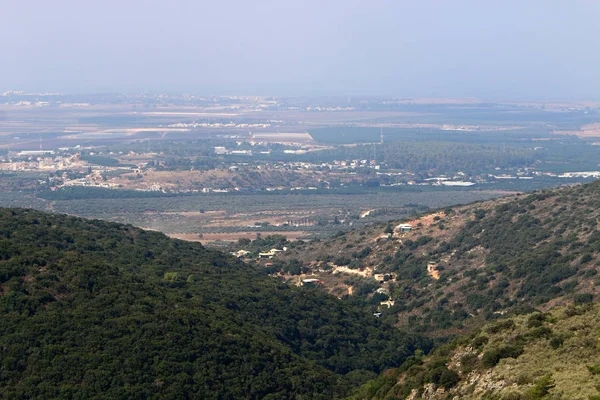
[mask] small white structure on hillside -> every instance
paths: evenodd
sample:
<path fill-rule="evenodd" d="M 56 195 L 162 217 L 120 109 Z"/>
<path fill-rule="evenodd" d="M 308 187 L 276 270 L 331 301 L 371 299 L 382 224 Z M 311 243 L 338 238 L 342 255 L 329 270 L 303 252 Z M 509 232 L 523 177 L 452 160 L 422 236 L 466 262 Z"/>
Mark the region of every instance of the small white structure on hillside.
<path fill-rule="evenodd" d="M 267 252 L 260 252 L 259 254 L 259 258 L 272 258 L 279 253 L 283 252 L 284 250 L 272 248 L 272 249 Z"/>
<path fill-rule="evenodd" d="M 381 307 L 382 306 L 387 306 L 385 307 L 390 308 L 395 305 L 395 301 L 390 299 L 390 300 L 380 302 Z"/>
<path fill-rule="evenodd" d="M 397 225 L 395 229 L 400 232 L 405 232 L 403 233 L 409 232 L 413 229 L 412 225 L 405 223 Z"/>
<path fill-rule="evenodd" d="M 245 250 L 241 249 L 243 250 L 239 250 L 236 252 L 235 252 L 230 253 L 238 258 L 243 258 L 250 254 L 250 251 Z"/>
<path fill-rule="evenodd" d="M 303 279 L 301 282 L 302 286 L 312 286 L 320 284 L 322 282 L 318 279 L 314 279 L 310 278 L 312 279 Z"/>

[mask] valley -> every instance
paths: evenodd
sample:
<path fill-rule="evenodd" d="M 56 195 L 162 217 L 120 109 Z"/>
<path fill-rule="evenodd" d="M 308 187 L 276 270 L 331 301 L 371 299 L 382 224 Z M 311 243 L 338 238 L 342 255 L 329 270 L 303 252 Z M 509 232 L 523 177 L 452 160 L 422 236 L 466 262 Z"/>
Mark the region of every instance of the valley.
<path fill-rule="evenodd" d="M 292 1 L 88 0 L 84 1 L 2 0 L 0 11 L 0 400 L 600 400 L 600 51 L 600 7 L 597 1 Z"/>
<path fill-rule="evenodd" d="M 3 358 L 0 393 L 19 398 L 130 397 L 134 392 L 143 397 L 264 398 L 442 399 L 446 397 L 504 399 L 575 398 L 571 377 L 593 398 L 597 359 L 591 345 L 594 327 L 577 319 L 593 318 L 600 285 L 597 223 L 600 218 L 599 148 L 592 133 L 599 113 L 589 105 L 545 105 L 414 102 L 366 99 L 342 107 L 337 99 L 237 98 L 125 97 L 83 106 L 61 106 L 64 95 L 43 104 L 21 104 L 28 95 L 9 94 L 3 103 L 12 114 L 1 122 L 0 188 L 0 302 Z M 586 338 L 587 355 L 569 361 L 569 369 L 534 367 L 540 352 L 554 359 L 582 344 L 579 335 Z M 50 342 L 63 343 L 49 350 Z"/>
<path fill-rule="evenodd" d="M 597 197 L 600 192 L 600 183 L 584 185 L 511 196 L 495 200 L 448 208 L 415 218 L 395 221 L 350 231 L 322 241 L 295 244 L 266 262 L 270 263 L 277 274 L 293 282 L 299 279 L 318 279 L 322 288 L 341 297 L 358 293 L 365 294 L 375 309 L 394 320 L 401 326 L 409 326 L 416 331 L 429 332 L 440 335 L 467 330 L 485 320 L 533 307 L 543 310 L 568 303 L 579 293 L 598 295 L 597 265 L 600 261 L 597 253 L 595 227 L 600 216 L 597 211 Z"/>
<path fill-rule="evenodd" d="M 340 232 L 327 239 L 290 241 L 280 233 L 241 239 L 231 246 L 234 256 L 128 225 L 18 209 L 0 210 L 0 310 L 3 314 L 1 342 L 4 353 L 0 392 L 19 397 L 93 396 L 94 392 L 126 397 L 133 390 L 146 395 L 184 393 L 206 396 L 235 396 L 243 393 L 268 394 L 310 393 L 310 397 L 366 399 L 399 398 L 440 400 L 450 395 L 462 398 L 579 398 L 580 393 L 596 397 L 597 342 L 596 301 L 600 284 L 597 274 L 600 182 L 594 182 L 428 211 L 406 218 Z M 49 365 L 46 342 L 60 337 L 63 344 Z M 101 381 L 102 370 L 123 378 L 127 387 Z M 40 385 L 40 379 L 58 366 L 69 373 L 52 375 L 51 385 Z M 291 383 L 300 369 L 311 375 L 301 383 Z M 120 364 L 106 364 L 107 356 L 119 353 Z M 247 384 L 235 380 L 240 374 L 253 377 Z M 169 373 L 156 358 L 169 360 Z M 79 374 L 72 370 L 73 360 L 79 359 Z M 558 360 L 545 366 L 540 357 Z M 135 354 L 126 350 L 134 340 Z M 230 361 L 219 361 L 225 353 Z M 82 335 L 68 336 L 78 330 Z"/>
<path fill-rule="evenodd" d="M 287 234 L 290 238 L 325 239 L 338 232 L 405 217 L 431 209 L 561 185 L 590 182 L 599 176 L 600 150 L 591 129 L 600 121 L 595 103 L 555 103 L 488 102 L 472 99 L 439 100 L 374 97 L 338 98 L 301 98 L 246 96 L 138 95 L 79 95 L 52 93 L 4 92 L 0 98 L 0 206 L 27 207 L 125 223 L 221 247 L 240 238 L 248 238 L 255 234 Z"/>

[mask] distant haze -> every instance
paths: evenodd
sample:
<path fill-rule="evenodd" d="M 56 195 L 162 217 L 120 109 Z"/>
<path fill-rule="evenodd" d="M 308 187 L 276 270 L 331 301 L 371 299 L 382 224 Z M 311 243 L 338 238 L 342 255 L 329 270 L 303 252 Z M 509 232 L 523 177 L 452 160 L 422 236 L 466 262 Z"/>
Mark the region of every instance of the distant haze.
<path fill-rule="evenodd" d="M 600 99 L 600 2 L 595 0 L 296 0 L 167 0 L 2 0 L 0 7 L 0 90 L 18 89 L 33 91 L 92 92 L 124 91 L 181 92 L 204 94 L 319 95 L 392 95 L 402 97 L 456 97 L 556 99 Z"/>

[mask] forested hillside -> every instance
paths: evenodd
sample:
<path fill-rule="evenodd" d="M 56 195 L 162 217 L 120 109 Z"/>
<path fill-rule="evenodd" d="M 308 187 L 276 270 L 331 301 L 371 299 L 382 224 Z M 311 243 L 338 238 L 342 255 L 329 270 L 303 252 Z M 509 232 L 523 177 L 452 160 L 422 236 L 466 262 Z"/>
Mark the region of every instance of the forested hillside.
<path fill-rule="evenodd" d="M 484 321 L 516 313 L 529 312 L 535 309 L 547 310 L 556 305 L 593 301 L 600 291 L 600 280 L 598 276 L 600 237 L 600 181 L 589 184 L 542 191 L 441 210 L 425 215 L 340 235 L 336 238 L 319 243 L 307 243 L 287 251 L 281 260 L 283 270 L 289 270 L 288 264 L 298 262 L 321 278 L 323 282 L 333 281 L 338 287 L 353 286 L 353 294 L 361 293 L 374 305 L 389 297 L 395 303 L 389 308 L 383 308 L 384 317 L 396 321 L 399 325 L 438 336 L 458 334 L 465 328 L 479 325 Z M 373 292 L 378 287 L 373 279 L 336 279 L 332 272 L 339 266 L 367 274 L 389 274 L 390 279 L 381 284 L 389 296 Z M 414 227 L 409 233 L 393 229 L 400 222 L 405 222 Z"/>
<path fill-rule="evenodd" d="M 196 244 L 170 239 L 159 233 L 144 231 L 131 226 L 16 209 L 0 209 L 0 398 L 182 398 L 330 398 L 347 396 L 353 388 L 380 375 L 354 394 L 361 399 L 428 395 L 432 400 L 449 393 L 476 398 L 493 398 L 496 383 L 515 390 L 498 398 L 527 399 L 570 391 L 568 370 L 551 369 L 578 348 L 588 352 L 573 361 L 574 380 L 596 379 L 597 355 L 591 349 L 599 328 L 587 320 L 598 315 L 593 303 L 600 287 L 597 271 L 600 264 L 600 181 L 456 207 L 340 235 L 330 240 L 294 244 L 268 267 L 244 263 Z M 295 277 L 303 273 L 320 279 L 322 287 L 296 287 L 283 284 L 266 273 Z M 355 290 L 351 296 L 342 301 L 325 293 L 329 281 Z M 423 334 L 442 343 L 464 334 L 473 335 L 437 350 L 431 358 L 423 358 L 433 345 Z M 541 354 L 554 361 L 540 370 L 518 362 Z M 333 274 L 333 268 L 361 271 L 364 275 Z M 407 233 L 395 227 L 401 221 L 414 227 Z M 364 271 L 388 277 L 379 283 Z M 594 385 L 586 383 L 585 392 L 594 397 Z M 393 300 L 384 307 L 379 301 Z"/>
<path fill-rule="evenodd" d="M 399 366 L 419 349 L 429 351 L 431 342 L 419 336 L 405 334 L 374 316 L 369 310 L 339 300 L 314 289 L 289 287 L 234 259 L 196 244 L 170 239 L 159 233 L 145 231 L 129 226 L 20 209 L 0 209 L 0 398 L 272 398 L 328 398 L 344 395 L 350 389 L 388 368 Z"/>

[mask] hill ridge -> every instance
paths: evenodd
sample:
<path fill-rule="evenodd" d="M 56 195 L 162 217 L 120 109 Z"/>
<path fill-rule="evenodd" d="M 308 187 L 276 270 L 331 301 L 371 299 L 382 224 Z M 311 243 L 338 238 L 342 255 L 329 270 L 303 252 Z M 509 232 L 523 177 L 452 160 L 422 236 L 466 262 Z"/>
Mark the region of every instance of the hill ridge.
<path fill-rule="evenodd" d="M 579 295 L 597 296 L 600 288 L 597 272 L 600 261 L 600 232 L 597 227 L 600 216 L 600 182 L 559 188 L 437 210 L 423 216 L 345 233 L 326 241 L 295 246 L 274 262 L 285 278 L 289 278 L 290 262 L 304 265 L 307 277 L 320 279 L 328 290 L 341 297 L 346 296 L 349 288 L 369 299 L 378 298 L 382 304 L 379 308 L 390 318 L 398 316 L 397 324 L 435 335 L 456 334 L 466 327 L 507 314 L 540 308 L 544 310 L 572 302 Z M 356 270 L 372 271 L 371 277 L 337 274 L 337 265 Z M 407 233 L 394 227 L 401 223 L 412 223 L 412 229 Z M 392 300 L 394 304 L 388 309 L 383 300 Z M 438 272 L 439 280 L 432 276 L 432 271 Z M 385 295 L 374 292 L 378 287 Z M 370 304 L 380 304 L 375 299 Z"/>
<path fill-rule="evenodd" d="M 547 313 L 538 312 L 493 322 L 478 330 L 469 336 L 460 337 L 449 344 L 438 348 L 429 356 L 416 355 L 410 358 L 401 368 L 389 370 L 376 379 L 364 385 L 351 396 L 351 400 L 380 399 L 440 400 L 449 398 L 471 400 L 481 399 L 498 400 L 506 399 L 521 400 L 551 399 L 592 400 L 600 399 L 600 352 L 597 345 L 600 328 L 600 305 L 589 304 L 557 308 Z"/>
<path fill-rule="evenodd" d="M 179 398 L 183 396 L 207 398 L 329 398 L 342 395 L 350 389 L 387 368 L 399 365 L 417 349 L 430 350 L 431 342 L 423 337 L 404 333 L 377 319 L 357 305 L 341 301 L 315 290 L 291 287 L 276 281 L 260 271 L 220 252 L 207 249 L 199 244 L 170 239 L 161 233 L 142 230 L 131 226 L 22 209 L 0 209 L 0 347 L 1 351 L 0 396 L 8 398 Z"/>

